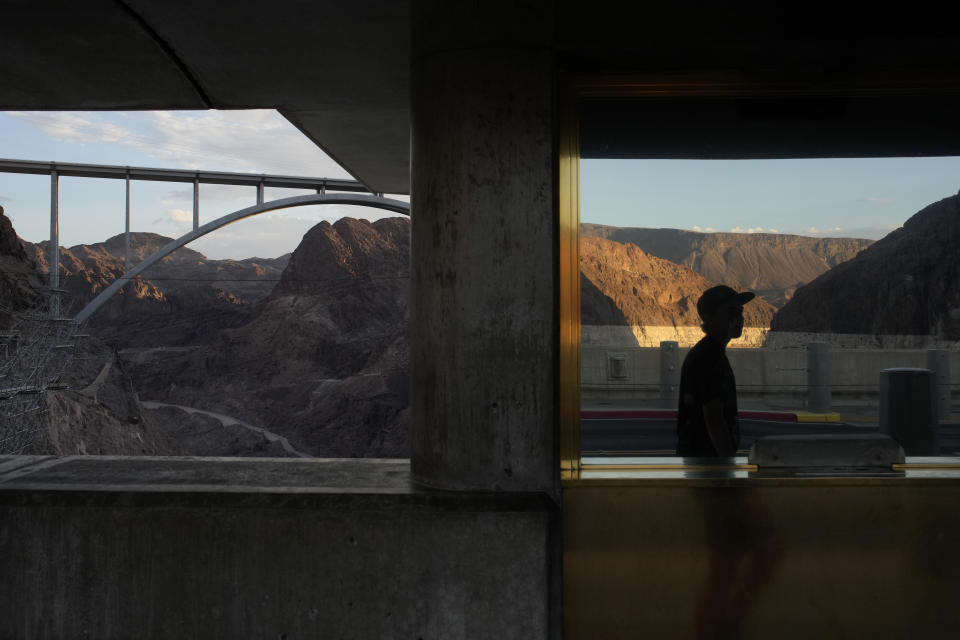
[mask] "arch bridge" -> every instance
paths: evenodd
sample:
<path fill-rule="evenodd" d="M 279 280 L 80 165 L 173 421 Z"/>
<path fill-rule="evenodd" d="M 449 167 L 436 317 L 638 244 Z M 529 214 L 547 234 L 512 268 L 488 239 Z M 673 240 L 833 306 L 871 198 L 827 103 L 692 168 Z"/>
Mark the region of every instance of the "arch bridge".
<path fill-rule="evenodd" d="M 125 273 L 88 303 L 74 318 L 74 322 L 83 322 L 129 282 L 152 265 L 176 250 L 199 238 L 231 223 L 267 212 L 302 206 L 335 204 L 373 207 L 405 215 L 410 213 L 409 203 L 371 192 L 360 182 L 350 180 L 258 174 L 179 170 L 121 166 L 0 159 L 0 172 L 51 175 L 50 287 L 55 293 L 59 287 L 59 224 L 59 176 L 124 179 L 126 183 Z M 193 184 L 193 229 L 164 246 L 132 268 L 130 264 L 130 180 L 185 182 Z M 199 187 L 200 183 L 256 186 L 256 204 L 225 215 L 203 225 L 199 225 Z M 316 194 L 288 197 L 264 202 L 264 187 L 274 187 L 316 190 Z M 60 307 L 52 300 L 51 312 L 58 315 Z"/>

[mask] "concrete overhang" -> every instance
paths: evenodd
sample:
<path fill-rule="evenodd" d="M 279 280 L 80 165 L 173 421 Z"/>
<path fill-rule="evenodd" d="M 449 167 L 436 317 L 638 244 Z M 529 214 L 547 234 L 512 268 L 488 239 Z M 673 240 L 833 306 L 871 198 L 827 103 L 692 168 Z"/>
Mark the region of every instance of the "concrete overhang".
<path fill-rule="evenodd" d="M 229 109 L 275 108 L 373 192 L 409 193 L 409 3 L 403 0 L 385 2 L 374 0 L 287 0 L 271 3 L 254 0 L 235 0 L 227 4 L 210 0 L 84 0 L 52 0 L 41 4 L 30 0 L 4 2 L 0 33 L 0 108 L 14 110 Z"/>
<path fill-rule="evenodd" d="M 227 4 L 211 0 L 7 0 L 0 21 L 0 109 L 42 110 L 275 108 L 373 192 L 409 193 L 411 19 L 411 0 L 235 0 Z M 878 10 L 869 12 L 803 3 L 750 3 L 699 7 L 695 13 L 682 6 L 609 0 L 560 0 L 528 4 L 528 21 L 512 24 L 504 36 L 497 7 L 509 0 L 491 0 L 482 20 L 463 3 L 417 2 L 417 51 L 421 56 L 442 49 L 467 49 L 511 43 L 554 51 L 558 75 L 625 73 L 651 77 L 714 74 L 757 83 L 778 83 L 785 77 L 816 87 L 850 88 L 873 82 L 933 89 L 933 93 L 960 92 L 960 41 L 950 20 L 936 19 L 921 11 Z M 550 29 L 533 28 L 549 20 Z M 435 13 L 446 20 L 434 23 Z"/>

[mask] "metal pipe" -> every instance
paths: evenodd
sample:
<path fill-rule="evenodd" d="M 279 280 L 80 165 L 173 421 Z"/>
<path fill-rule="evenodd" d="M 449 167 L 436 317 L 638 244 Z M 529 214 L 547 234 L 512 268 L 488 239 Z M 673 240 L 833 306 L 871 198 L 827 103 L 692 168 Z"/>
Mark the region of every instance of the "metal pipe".
<path fill-rule="evenodd" d="M 51 170 L 50 242 L 49 253 L 49 285 L 52 290 L 50 300 L 50 313 L 52 317 L 59 317 L 59 293 L 55 290 L 59 289 L 59 203 L 58 172 L 54 166 Z"/>
<path fill-rule="evenodd" d="M 130 176 L 128 171 L 126 176 L 125 185 L 125 255 L 124 272 L 128 271 L 130 267 L 130 253 L 131 249 L 130 244 Z"/>
<path fill-rule="evenodd" d="M 257 184 L 256 189 L 256 202 L 258 205 L 263 204 L 264 200 L 264 185 L 263 180 Z"/>
<path fill-rule="evenodd" d="M 199 176 L 194 177 L 193 190 L 193 229 L 195 230 L 199 228 Z"/>

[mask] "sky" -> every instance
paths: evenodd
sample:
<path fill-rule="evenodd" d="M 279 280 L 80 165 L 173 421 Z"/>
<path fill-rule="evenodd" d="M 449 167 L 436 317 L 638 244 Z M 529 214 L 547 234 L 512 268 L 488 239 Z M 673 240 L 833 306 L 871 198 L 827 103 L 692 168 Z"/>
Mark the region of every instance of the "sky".
<path fill-rule="evenodd" d="M 242 111 L 37 112 L 0 112 L 0 158 L 242 172 L 353 179 L 348 173 L 273 109 Z M 348 216 L 372 220 L 396 214 L 368 207 L 326 205 L 266 213 L 229 225 L 191 243 L 190 247 L 212 258 L 274 257 L 293 250 L 307 230 L 322 220 L 332 221 Z M 60 178 L 60 244 L 64 246 L 101 242 L 124 231 L 125 201 L 123 180 L 64 177 Z M 192 184 L 131 181 L 131 230 L 177 237 L 192 229 Z M 34 242 L 49 239 L 50 215 L 50 177 L 0 172 L 0 202 L 21 238 Z M 256 203 L 254 187 L 219 185 L 200 185 L 200 224 Z M 265 200 L 305 194 L 309 191 L 266 188 Z"/>
<path fill-rule="evenodd" d="M 960 157 L 922 158 L 806 159 L 782 160 L 583 160 L 581 166 L 581 220 L 618 226 L 669 227 L 700 231 L 795 233 L 803 235 L 881 238 L 925 205 L 957 193 L 960 183 Z M 347 178 L 349 174 L 274 110 L 242 111 L 36 112 L 0 112 L 0 158 Z M 329 205 L 266 213 L 231 225 L 193 242 L 190 247 L 212 258 L 274 257 L 293 250 L 305 232 L 321 220 L 334 221 L 346 215 L 372 220 L 393 214 L 370 208 Z M 60 178 L 60 240 L 65 247 L 102 241 L 124 230 L 124 182 L 117 179 Z M 131 229 L 178 237 L 192 227 L 192 185 L 135 181 L 131 183 Z M 0 202 L 20 236 L 34 242 L 49 238 L 50 185 L 48 177 L 0 173 Z M 255 203 L 255 190 L 250 187 L 200 185 L 200 224 Z M 265 189 L 266 200 L 306 193 L 297 190 Z"/>
<path fill-rule="evenodd" d="M 581 221 L 628 227 L 668 227 L 700 231 L 788 233 L 824 237 L 854 237 L 880 239 L 926 205 L 956 194 L 960 188 L 960 157 L 912 157 L 908 158 L 873 158 L 750 160 L 585 160 L 581 161 Z"/>

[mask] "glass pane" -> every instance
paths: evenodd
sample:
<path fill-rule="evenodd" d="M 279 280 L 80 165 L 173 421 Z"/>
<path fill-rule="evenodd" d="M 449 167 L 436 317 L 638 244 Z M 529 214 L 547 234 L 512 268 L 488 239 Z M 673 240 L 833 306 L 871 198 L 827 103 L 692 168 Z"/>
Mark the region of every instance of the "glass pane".
<path fill-rule="evenodd" d="M 814 433 L 870 433 L 904 407 L 913 416 L 898 421 L 922 421 L 915 384 L 929 384 L 938 443 L 904 445 L 908 455 L 954 454 L 960 447 L 960 425 L 954 412 L 960 374 L 960 258 L 955 249 L 960 238 L 960 157 L 689 159 L 585 157 L 581 159 L 580 206 L 582 450 L 584 456 L 662 456 L 676 453 L 680 374 L 685 357 L 704 336 L 697 304 L 703 291 L 720 284 L 757 295 L 743 306 L 743 335 L 730 341 L 724 350 L 735 376 L 741 455 L 762 435 Z M 929 369 L 931 374 L 883 371 L 898 368 Z M 903 376 L 921 375 L 927 382 L 898 381 Z"/>

